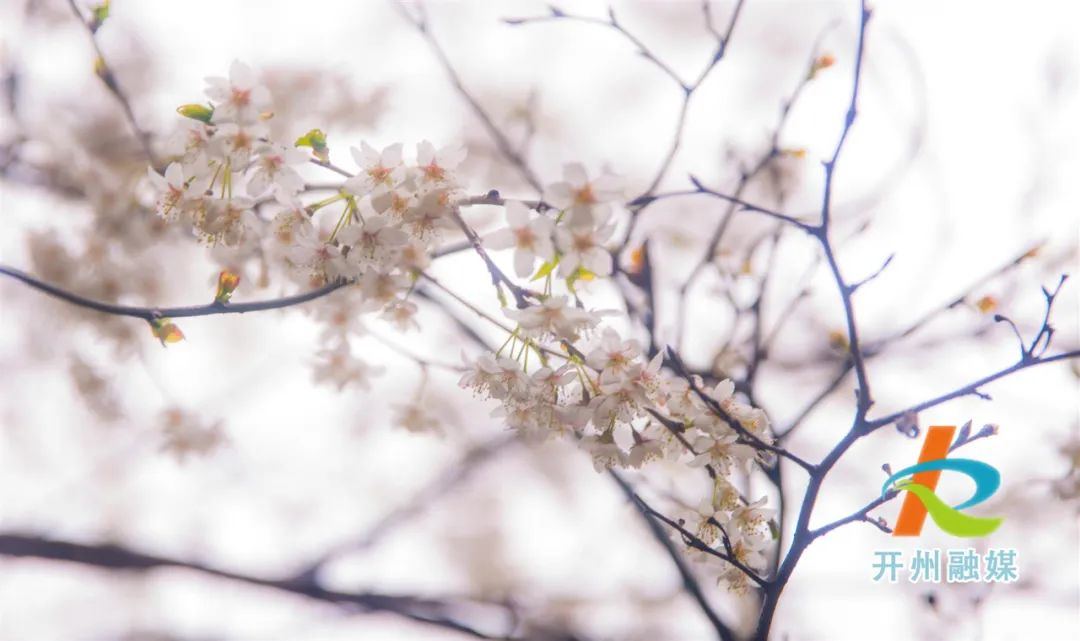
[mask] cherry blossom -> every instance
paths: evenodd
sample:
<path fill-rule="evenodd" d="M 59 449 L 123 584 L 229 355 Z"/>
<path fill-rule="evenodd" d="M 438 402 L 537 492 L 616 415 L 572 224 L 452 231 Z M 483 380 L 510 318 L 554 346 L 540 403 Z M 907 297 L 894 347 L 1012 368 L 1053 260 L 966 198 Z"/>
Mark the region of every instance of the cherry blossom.
<path fill-rule="evenodd" d="M 200 176 L 188 175 L 181 164 L 174 162 L 167 167 L 164 176 L 160 175 L 152 168 L 148 168 L 147 174 L 153 187 L 160 193 L 156 206 L 158 214 L 169 220 L 176 218 L 179 214 L 201 206 L 206 189 L 210 182 L 212 176 L 206 175 Z"/>
<path fill-rule="evenodd" d="M 463 147 L 447 146 L 437 150 L 434 145 L 428 141 L 423 141 L 418 144 L 417 155 L 417 168 L 420 174 L 420 180 L 425 183 L 442 184 L 448 183 L 455 184 L 456 182 L 453 172 L 466 156 L 466 151 Z"/>
<path fill-rule="evenodd" d="M 515 248 L 514 259 L 515 271 L 518 276 L 524 278 L 530 276 L 537 258 L 545 260 L 551 259 L 554 254 L 552 235 L 554 226 L 551 219 L 543 215 L 531 216 L 529 210 L 523 203 L 516 201 L 508 201 L 504 207 L 509 226 L 492 233 L 485 238 L 484 245 L 497 250 Z"/>
<path fill-rule="evenodd" d="M 221 77 L 207 77 L 206 95 L 216 103 L 212 119 L 213 123 L 252 123 L 258 120 L 261 114 L 270 110 L 270 95 L 266 87 L 257 83 L 254 72 L 247 65 L 235 60 L 230 67 L 228 79 Z"/>
<path fill-rule="evenodd" d="M 361 168 L 361 172 L 356 176 L 345 181 L 344 188 L 354 195 L 362 195 L 387 191 L 401 182 L 406 172 L 402 164 L 402 143 L 396 143 L 388 146 L 380 152 L 363 141 L 360 149 L 352 147 L 350 151 L 356 164 Z"/>
<path fill-rule="evenodd" d="M 295 194 L 304 188 L 303 180 L 294 166 L 304 164 L 307 160 L 306 154 L 294 148 L 290 148 L 279 145 L 268 144 L 259 147 L 255 161 L 256 170 L 251 174 L 246 190 L 249 196 L 256 197 L 273 188 L 278 196 Z"/>
<path fill-rule="evenodd" d="M 620 199 L 624 193 L 621 179 L 610 175 L 603 175 L 590 181 L 584 166 L 579 163 L 569 163 L 564 166 L 563 172 L 564 180 L 550 185 L 545 191 L 544 199 L 554 206 L 567 212 L 569 225 L 589 227 L 595 225 L 596 221 L 606 219 L 611 212 L 610 203 Z"/>
<path fill-rule="evenodd" d="M 613 259 L 611 253 L 602 245 L 611 237 L 615 226 L 608 224 L 596 229 L 590 226 L 560 227 L 555 230 L 555 237 L 562 256 L 559 266 L 559 275 L 565 277 L 570 276 L 580 267 L 597 276 L 609 276 L 613 270 Z"/>
<path fill-rule="evenodd" d="M 581 333 L 595 327 L 600 321 L 598 314 L 573 307 L 566 296 L 551 296 L 538 305 L 533 305 L 520 310 L 508 309 L 503 312 L 510 318 L 518 322 L 527 333 L 538 338 L 549 336 L 570 341 L 576 341 Z"/>

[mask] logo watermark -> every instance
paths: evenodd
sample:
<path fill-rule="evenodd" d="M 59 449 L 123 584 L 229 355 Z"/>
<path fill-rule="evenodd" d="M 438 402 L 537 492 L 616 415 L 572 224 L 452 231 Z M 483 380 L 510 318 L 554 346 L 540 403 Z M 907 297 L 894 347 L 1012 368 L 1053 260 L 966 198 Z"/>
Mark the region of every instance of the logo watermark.
<path fill-rule="evenodd" d="M 994 517 L 989 518 L 969 516 L 960 511 L 983 502 L 997 491 L 1001 482 L 1000 474 L 996 468 L 984 462 L 971 459 L 947 458 L 956 430 L 956 426 L 931 426 L 928 431 L 917 463 L 892 474 L 883 485 L 882 497 L 891 489 L 907 492 L 893 531 L 893 536 L 915 536 L 920 535 L 927 513 L 942 531 L 957 537 L 970 538 L 987 536 L 998 528 L 1003 519 Z M 950 508 L 934 493 L 942 471 L 960 472 L 973 480 L 976 486 L 974 495 L 966 501 Z"/>
<path fill-rule="evenodd" d="M 928 429 L 917 463 L 890 475 L 882 487 L 882 497 L 892 490 L 907 492 L 892 532 L 895 537 L 920 536 L 928 514 L 942 532 L 961 538 L 985 537 L 997 530 L 1003 521 L 1002 517 L 978 517 L 961 512 L 988 500 L 1001 486 L 1001 476 L 997 469 L 984 462 L 966 458 L 948 458 L 949 452 L 964 441 L 954 442 L 956 426 L 933 426 Z M 904 560 L 902 550 L 877 550 L 872 568 L 875 582 L 898 583 L 901 572 L 906 572 L 906 581 L 913 583 L 1011 583 L 1019 579 L 1018 552 L 1011 548 L 991 548 L 981 555 L 973 548 L 939 550 L 935 549 L 916 549 L 909 560 Z M 954 506 L 947 505 L 935 492 L 942 472 L 958 472 L 967 476 L 976 484 L 974 494 L 967 500 Z"/>

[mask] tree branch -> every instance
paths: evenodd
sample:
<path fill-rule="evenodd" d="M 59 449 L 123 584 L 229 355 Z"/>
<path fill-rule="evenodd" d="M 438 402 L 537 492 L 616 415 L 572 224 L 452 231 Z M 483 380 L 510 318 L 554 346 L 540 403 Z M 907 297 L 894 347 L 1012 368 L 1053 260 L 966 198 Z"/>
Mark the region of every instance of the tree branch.
<path fill-rule="evenodd" d="M 521 177 L 539 193 L 543 193 L 543 185 L 528 164 L 526 160 L 517 150 L 506 135 L 495 123 L 491 116 L 464 85 L 460 76 L 450 61 L 442 47 L 432 34 L 422 5 L 418 5 L 420 16 L 414 16 L 399 2 L 394 2 L 400 13 L 415 27 L 431 48 L 456 90 L 468 104 L 496 145 L 497 149 L 517 170 Z"/>
<path fill-rule="evenodd" d="M 684 590 L 689 594 L 705 615 L 722 641 L 734 641 L 736 637 L 732 630 L 723 622 L 707 600 L 696 578 L 682 557 L 681 553 L 676 549 L 667 533 L 661 528 L 657 520 L 646 508 L 631 486 L 615 470 L 609 470 L 609 474 L 625 495 L 634 505 L 654 538 L 667 554 L 676 568 L 682 581 Z"/>
<path fill-rule="evenodd" d="M 78 20 L 86 30 L 97 57 L 96 63 L 96 72 L 106 87 L 119 103 L 129 124 L 147 159 L 153 167 L 158 168 L 159 164 L 152 147 L 150 134 L 139 125 L 132 108 L 130 102 L 125 93 L 120 87 L 112 69 L 108 64 L 97 40 L 96 29 L 82 14 L 74 0 L 68 0 L 68 4 Z"/>
<path fill-rule="evenodd" d="M 314 582 L 268 579 L 229 571 L 205 564 L 137 552 L 121 546 L 109 544 L 91 545 L 52 539 L 37 535 L 0 534 L 0 555 L 19 558 L 36 558 L 72 562 L 110 570 L 142 572 L 164 567 L 182 568 L 210 576 L 296 595 L 319 601 L 336 604 L 364 612 L 386 612 L 396 614 L 417 622 L 452 630 L 480 639 L 508 639 L 508 635 L 489 633 L 451 616 L 454 610 L 471 603 L 368 592 L 345 592 L 327 589 Z M 508 606 L 494 603 L 481 603 L 487 607 L 506 610 Z"/>
<path fill-rule="evenodd" d="M 349 281 L 339 280 L 314 290 L 302 294 L 276 299 L 242 303 L 212 303 L 205 305 L 168 308 L 164 307 L 146 307 L 117 305 L 93 300 L 44 282 L 22 271 L 6 266 L 0 265 L 0 273 L 20 281 L 31 287 L 79 307 L 115 316 L 124 316 L 138 318 L 149 321 L 159 318 L 174 318 L 208 316 L 222 314 L 238 314 L 284 308 L 299 305 L 325 296 L 349 284 Z"/>

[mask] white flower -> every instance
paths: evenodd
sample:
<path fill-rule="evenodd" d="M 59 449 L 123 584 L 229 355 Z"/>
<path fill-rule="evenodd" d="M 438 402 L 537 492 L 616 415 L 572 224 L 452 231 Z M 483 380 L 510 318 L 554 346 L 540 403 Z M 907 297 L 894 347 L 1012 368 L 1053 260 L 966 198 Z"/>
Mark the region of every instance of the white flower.
<path fill-rule="evenodd" d="M 739 402 L 730 397 L 720 403 L 721 407 L 745 429 L 764 441 L 771 442 L 772 438 L 770 434 L 770 422 L 766 413 L 762 409 L 753 407 Z"/>
<path fill-rule="evenodd" d="M 350 335 L 363 335 L 367 331 L 362 319 L 361 304 L 359 293 L 353 288 L 343 288 L 323 298 L 310 307 L 314 318 L 324 326 L 319 340 L 324 344 L 336 344 L 346 341 Z"/>
<path fill-rule="evenodd" d="M 293 245 L 299 235 L 313 236 L 316 232 L 301 202 L 293 197 L 282 203 L 286 208 L 276 214 L 271 223 L 272 234 L 275 241 L 280 245 L 287 247 Z"/>
<path fill-rule="evenodd" d="M 639 436 L 635 436 L 635 443 L 630 450 L 627 459 L 627 464 L 631 467 L 638 469 L 642 468 L 646 463 L 662 459 L 664 457 L 667 447 L 664 441 L 654 439 L 642 438 Z"/>
<path fill-rule="evenodd" d="M 764 551 L 768 548 L 770 540 L 763 535 L 755 535 L 742 537 L 732 543 L 733 556 L 743 565 L 760 573 L 766 566 L 766 558 Z M 732 564 L 728 564 L 726 571 L 719 578 L 726 581 L 730 590 L 739 593 L 744 592 L 749 585 L 749 579 L 743 571 Z"/>
<path fill-rule="evenodd" d="M 636 362 L 632 364 L 625 374 L 627 381 L 633 385 L 633 392 L 635 400 L 639 403 L 646 403 L 654 396 L 658 394 L 660 387 L 660 370 L 663 364 L 663 352 L 657 354 L 646 364 Z"/>
<path fill-rule="evenodd" d="M 775 514 L 775 510 L 761 507 L 767 502 L 766 496 L 761 498 L 747 505 L 741 505 L 732 510 L 730 514 L 725 514 L 720 522 L 724 526 L 732 540 L 740 539 L 749 536 L 756 536 Z"/>
<path fill-rule="evenodd" d="M 722 403 L 733 396 L 735 391 L 735 386 L 733 381 L 729 379 L 725 379 L 725 380 L 718 382 L 714 388 L 706 391 L 707 395 L 718 403 Z"/>
<path fill-rule="evenodd" d="M 246 65 L 235 60 L 230 67 L 229 78 L 215 77 L 206 77 L 207 87 L 205 92 L 215 104 L 212 120 L 215 124 L 228 122 L 245 124 L 256 122 L 262 113 L 269 111 L 271 107 L 270 93 L 265 86 L 256 83 L 254 72 Z"/>
<path fill-rule="evenodd" d="M 565 364 L 559 368 L 554 370 L 549 367 L 542 367 L 534 372 L 530 377 L 531 384 L 543 395 L 548 398 L 552 397 L 558 388 L 568 385 L 576 379 L 577 370 L 569 364 Z"/>
<path fill-rule="evenodd" d="M 580 333 L 596 326 L 599 322 L 598 315 L 569 305 L 569 299 L 565 296 L 551 296 L 538 305 L 529 306 L 522 309 L 507 309 L 503 312 L 513 320 L 517 321 L 528 334 L 537 338 L 551 336 L 572 342 L 576 341 Z"/>
<path fill-rule="evenodd" d="M 354 384 L 363 389 L 370 389 L 370 378 L 384 372 L 382 367 L 368 365 L 353 356 L 347 342 L 340 342 L 334 347 L 321 350 L 317 355 L 318 360 L 313 371 L 313 377 L 316 383 L 327 381 L 334 384 L 340 392 L 348 384 Z"/>
<path fill-rule="evenodd" d="M 238 124 L 228 123 L 220 126 L 211 141 L 211 151 L 215 156 L 224 160 L 230 167 L 231 171 L 238 171 L 246 167 L 260 142 L 260 138 L 266 135 L 265 129 L 259 125 Z"/>
<path fill-rule="evenodd" d="M 386 218 L 375 215 L 368 215 L 361 224 L 350 225 L 341 230 L 337 237 L 340 243 L 351 246 L 348 256 L 350 261 L 363 265 L 386 266 L 399 248 L 407 242 L 408 236 L 405 232 L 391 225 Z"/>
<path fill-rule="evenodd" d="M 555 434 L 561 432 L 561 422 L 556 412 L 556 406 L 548 403 L 537 402 L 533 404 L 519 403 L 505 405 L 496 409 L 491 416 L 502 418 L 509 428 L 516 430 L 524 436 L 533 440 L 542 441 Z"/>
<path fill-rule="evenodd" d="M 707 498 L 699 502 L 694 510 L 685 510 L 680 516 L 684 528 L 692 533 L 705 544 L 710 546 L 720 539 L 721 533 L 719 525 L 723 524 L 724 514 L 714 506 L 711 500 Z"/>
<path fill-rule="evenodd" d="M 593 226 L 596 220 L 606 218 L 611 209 L 607 202 L 619 200 L 623 195 L 622 179 L 609 175 L 604 175 L 590 181 L 584 166 L 576 162 L 564 165 L 564 181 L 550 185 L 545 192 L 544 199 L 559 209 L 567 211 L 568 215 L 567 221 L 570 226 Z"/>
<path fill-rule="evenodd" d="M 598 276 L 609 276 L 613 270 L 613 261 L 611 253 L 602 245 L 609 238 L 614 230 L 614 226 L 609 224 L 596 229 L 584 226 L 572 227 L 558 227 L 555 231 L 556 240 L 562 255 L 559 266 L 559 276 L 568 278 L 579 266 Z"/>
<path fill-rule="evenodd" d="M 368 268 L 360 277 L 359 284 L 365 299 L 365 309 L 370 310 L 379 309 L 392 302 L 401 294 L 407 290 L 411 283 L 407 275 L 400 273 L 385 272 L 374 268 Z"/>
<path fill-rule="evenodd" d="M 511 395 L 518 395 L 528 386 L 528 379 L 517 362 L 511 359 L 503 357 L 497 357 L 491 354 L 483 354 L 473 364 L 466 363 L 470 368 L 459 381 L 459 385 L 464 388 L 471 388 L 481 395 L 486 395 L 499 400 L 507 398 Z"/>
<path fill-rule="evenodd" d="M 274 144 L 268 144 L 259 147 L 255 163 L 255 170 L 250 177 L 247 187 L 247 194 L 256 198 L 273 186 L 277 195 L 294 195 L 304 187 L 303 179 L 293 166 L 302 164 L 307 161 L 307 155 L 297 149 Z"/>
<path fill-rule="evenodd" d="M 597 472 L 602 472 L 608 469 L 622 465 L 625 461 L 625 455 L 615 442 L 609 432 L 598 436 L 592 435 L 582 438 L 579 445 L 592 456 L 594 468 Z"/>
<path fill-rule="evenodd" d="M 244 197 L 235 197 L 227 200 L 212 200 L 206 210 L 203 219 L 199 221 L 199 229 L 210 243 L 220 243 L 233 247 L 250 238 L 260 222 L 252 210 L 254 203 L 251 199 Z"/>
<path fill-rule="evenodd" d="M 295 244 L 285 251 L 285 256 L 291 266 L 308 271 L 311 277 L 309 284 L 313 287 L 319 287 L 338 277 L 349 278 L 355 277 L 354 269 L 342 256 L 340 247 L 326 242 L 319 238 L 316 233 L 297 235 Z"/>
<path fill-rule="evenodd" d="M 540 215 L 530 220 L 529 210 L 523 203 L 516 201 L 507 201 L 505 208 L 507 219 L 509 224 L 508 228 L 497 230 L 485 238 L 484 245 L 497 250 L 513 247 L 515 251 L 514 259 L 515 271 L 519 277 L 525 278 L 530 275 L 536 258 L 550 259 L 554 253 L 551 236 L 554 224 L 550 218 Z"/>
<path fill-rule="evenodd" d="M 399 187 L 371 196 L 370 201 L 373 209 L 380 214 L 387 214 L 403 221 L 409 213 L 418 204 L 418 199 L 414 193 Z"/>
<path fill-rule="evenodd" d="M 365 142 L 361 142 L 361 149 L 351 147 L 350 151 L 356 163 L 361 169 L 361 173 L 345 181 L 344 188 L 352 194 L 357 196 L 361 196 L 373 193 L 378 194 L 390 189 L 400 183 L 404 176 L 404 168 L 402 164 L 402 143 L 396 143 L 387 147 L 380 153 Z"/>
<path fill-rule="evenodd" d="M 426 140 L 418 144 L 417 155 L 417 164 L 420 171 L 421 182 L 439 184 L 452 184 L 456 183 L 452 171 L 465 159 L 466 153 L 465 148 L 447 146 L 436 151 L 434 145 Z"/>
<path fill-rule="evenodd" d="M 450 214 L 452 210 L 448 203 L 448 191 L 436 190 L 425 194 L 416 205 L 407 211 L 404 217 L 405 223 L 415 237 L 423 239 L 432 235 L 441 229 L 456 229 L 457 225 Z"/>
<path fill-rule="evenodd" d="M 726 474 L 736 467 L 745 467 L 754 459 L 756 451 L 751 447 L 737 442 L 738 438 L 734 431 L 721 435 L 712 435 L 696 437 L 692 442 L 693 450 L 699 453 L 687 464 L 692 467 L 701 467 L 708 464 L 716 468 L 718 472 Z"/>
<path fill-rule="evenodd" d="M 147 174 L 154 188 L 160 194 L 156 204 L 158 214 L 167 219 L 173 219 L 179 214 L 195 206 L 200 206 L 206 190 L 212 178 L 208 175 L 202 176 L 187 175 L 181 164 L 173 162 L 166 169 L 164 177 L 159 174 L 151 167 L 147 169 Z"/>
<path fill-rule="evenodd" d="M 174 133 L 166 140 L 166 152 L 168 156 L 179 157 L 184 164 L 194 167 L 200 165 L 205 168 L 213 130 L 211 126 L 199 121 L 185 119 Z"/>
<path fill-rule="evenodd" d="M 398 258 L 400 267 L 408 270 L 421 271 L 427 269 L 431 262 L 431 257 L 427 245 L 420 241 L 415 240 L 407 243 L 400 249 Z"/>
<path fill-rule="evenodd" d="M 613 329 L 605 328 L 601 337 L 600 345 L 588 354 L 586 361 L 589 366 L 597 370 L 607 370 L 615 372 L 620 372 L 626 369 L 634 359 L 641 355 L 641 347 L 639 342 L 635 340 L 622 341 L 620 336 Z"/>

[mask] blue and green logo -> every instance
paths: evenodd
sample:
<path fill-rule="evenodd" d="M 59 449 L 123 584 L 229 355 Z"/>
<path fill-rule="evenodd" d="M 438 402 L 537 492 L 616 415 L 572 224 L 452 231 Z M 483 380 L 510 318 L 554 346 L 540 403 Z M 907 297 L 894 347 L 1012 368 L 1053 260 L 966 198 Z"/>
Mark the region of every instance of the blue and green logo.
<path fill-rule="evenodd" d="M 1001 482 L 1000 474 L 996 468 L 984 462 L 971 459 L 947 458 L 957 426 L 931 426 L 928 431 L 917 463 L 890 475 L 882 487 L 883 498 L 891 489 L 907 492 L 893 531 L 894 536 L 919 536 L 928 513 L 942 531 L 957 537 L 971 538 L 987 536 L 998 528 L 1004 518 L 971 516 L 960 511 L 983 503 L 999 489 Z M 968 476 L 976 485 L 974 496 L 963 502 L 951 507 L 934 493 L 942 471 L 958 472 Z"/>

